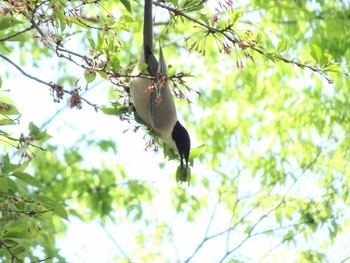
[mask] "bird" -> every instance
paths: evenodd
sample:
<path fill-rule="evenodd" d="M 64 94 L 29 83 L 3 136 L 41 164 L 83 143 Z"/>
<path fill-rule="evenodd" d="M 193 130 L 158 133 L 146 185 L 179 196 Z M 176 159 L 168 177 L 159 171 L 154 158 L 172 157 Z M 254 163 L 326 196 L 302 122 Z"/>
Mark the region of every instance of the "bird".
<path fill-rule="evenodd" d="M 172 94 L 167 81 L 167 66 L 159 41 L 159 59 L 157 60 L 154 54 L 153 47 L 153 35 L 152 0 L 145 0 L 144 11 L 143 36 L 143 45 L 141 49 L 137 63 L 132 73 L 132 77 L 129 84 L 131 98 L 136 112 L 143 122 L 160 137 L 160 139 L 173 149 L 175 152 L 179 154 L 181 167 L 188 167 L 191 142 L 189 134 L 185 127 L 179 122 L 175 105 Z M 147 66 L 147 73 L 143 68 L 145 63 Z"/>

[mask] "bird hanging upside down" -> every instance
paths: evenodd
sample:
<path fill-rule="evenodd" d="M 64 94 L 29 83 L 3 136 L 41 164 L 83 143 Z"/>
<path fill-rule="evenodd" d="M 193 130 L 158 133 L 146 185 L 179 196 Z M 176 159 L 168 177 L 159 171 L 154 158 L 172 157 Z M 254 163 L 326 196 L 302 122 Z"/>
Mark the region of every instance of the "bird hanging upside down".
<path fill-rule="evenodd" d="M 167 82 L 167 68 L 161 47 L 159 46 L 159 59 L 158 62 L 153 52 L 153 32 L 152 9 L 152 0 L 145 0 L 143 38 L 143 46 L 136 66 L 132 74 L 138 77 L 133 77 L 130 82 L 130 92 L 133 103 L 137 113 L 143 122 L 144 122 L 169 146 L 180 155 L 181 168 L 188 168 L 189 155 L 190 151 L 190 138 L 187 131 L 178 120 L 175 106 L 173 98 Z M 147 64 L 147 72 L 141 72 L 143 64 Z"/>

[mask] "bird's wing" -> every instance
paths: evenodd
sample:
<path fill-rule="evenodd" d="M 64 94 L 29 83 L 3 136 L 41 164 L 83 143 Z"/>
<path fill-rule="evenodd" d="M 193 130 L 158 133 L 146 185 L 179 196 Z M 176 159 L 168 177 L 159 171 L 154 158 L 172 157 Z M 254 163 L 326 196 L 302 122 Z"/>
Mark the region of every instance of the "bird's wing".
<path fill-rule="evenodd" d="M 159 61 L 157 69 L 158 75 L 157 80 L 154 84 L 154 89 L 151 94 L 150 113 L 153 128 L 157 130 L 167 129 L 168 131 L 174 125 L 177 119 L 175 106 L 171 92 L 168 85 L 167 76 L 167 68 L 161 47 L 159 49 Z"/>

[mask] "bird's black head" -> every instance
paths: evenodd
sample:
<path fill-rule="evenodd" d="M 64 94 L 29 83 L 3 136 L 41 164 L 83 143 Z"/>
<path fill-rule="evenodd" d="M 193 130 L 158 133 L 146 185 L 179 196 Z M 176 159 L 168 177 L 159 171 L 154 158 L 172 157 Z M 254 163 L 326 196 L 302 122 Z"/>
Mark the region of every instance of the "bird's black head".
<path fill-rule="evenodd" d="M 176 144 L 180 157 L 181 163 L 181 167 L 183 167 L 183 159 L 185 159 L 186 165 L 187 168 L 188 166 L 188 162 L 190 150 L 190 139 L 189 135 L 187 131 L 181 124 L 178 120 L 175 125 L 172 133 L 172 137 Z"/>

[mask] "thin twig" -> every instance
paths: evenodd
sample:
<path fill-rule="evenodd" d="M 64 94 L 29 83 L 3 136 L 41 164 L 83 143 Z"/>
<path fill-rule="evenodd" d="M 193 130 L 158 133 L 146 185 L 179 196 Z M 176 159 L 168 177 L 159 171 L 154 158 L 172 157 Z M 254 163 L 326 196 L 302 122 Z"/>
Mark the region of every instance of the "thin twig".
<path fill-rule="evenodd" d="M 53 84 L 51 83 L 46 82 L 29 74 L 23 70 L 23 69 L 13 62 L 8 58 L 5 56 L 1 54 L 0 53 L 0 58 L 4 59 L 5 60 L 13 66 L 25 76 L 36 81 L 40 83 L 48 86 L 53 87 Z"/>
<path fill-rule="evenodd" d="M 316 67 L 298 62 L 292 59 L 288 59 L 284 57 L 279 54 L 272 53 L 264 50 L 256 46 L 256 43 L 242 43 L 244 42 L 236 37 L 238 37 L 234 32 L 230 26 L 220 29 L 215 28 L 204 23 L 183 12 L 183 10 L 178 9 L 171 6 L 162 2 L 154 2 L 155 5 L 167 10 L 172 13 L 176 16 L 180 16 L 194 23 L 207 30 L 206 36 L 218 34 L 223 36 L 230 42 L 234 45 L 238 45 L 243 51 L 247 48 L 253 50 L 266 57 L 270 57 L 271 55 L 274 59 L 283 61 L 284 63 L 295 65 L 302 69 L 306 68 L 321 75 L 323 77 L 330 83 L 333 81 L 327 77 L 322 71 L 322 68 L 316 68 Z M 346 77 L 350 77 L 350 74 L 347 72 L 342 72 Z M 252 59 L 252 57 L 246 52 L 245 54 Z"/>
<path fill-rule="evenodd" d="M 102 223 L 103 222 L 97 221 L 100 226 L 112 242 L 117 248 L 125 258 L 127 261 L 131 263 L 132 262 L 130 258 L 125 251 L 119 244 L 116 240 L 109 232 L 109 231 L 106 230 Z"/>
<path fill-rule="evenodd" d="M 2 42 L 8 40 L 17 36 L 28 31 L 32 30 L 35 27 L 31 26 L 23 30 L 17 32 L 12 35 L 6 36 L 8 37 L 0 38 L 0 42 Z"/>
<path fill-rule="evenodd" d="M 41 211 L 27 210 L 21 210 L 9 209 L 1 208 L 0 206 L 0 211 L 10 212 L 15 213 L 23 214 L 31 216 L 38 214 L 42 214 L 50 212 L 51 212 L 55 209 L 50 209 Z"/>
<path fill-rule="evenodd" d="M 58 87 L 61 85 L 51 82 L 47 82 L 40 79 L 31 75 L 26 72 L 20 67 L 5 56 L 1 54 L 0 53 L 0 57 L 9 63 L 13 66 L 25 76 L 29 78 L 47 86 L 48 86 L 54 90 Z M 98 111 L 99 108 L 97 104 L 92 103 L 86 99 L 80 96 L 81 101 L 82 100 L 89 105 L 93 107 L 94 107 L 95 111 Z M 72 95 L 72 91 L 73 92 L 75 91 L 62 90 L 64 93 Z"/>

